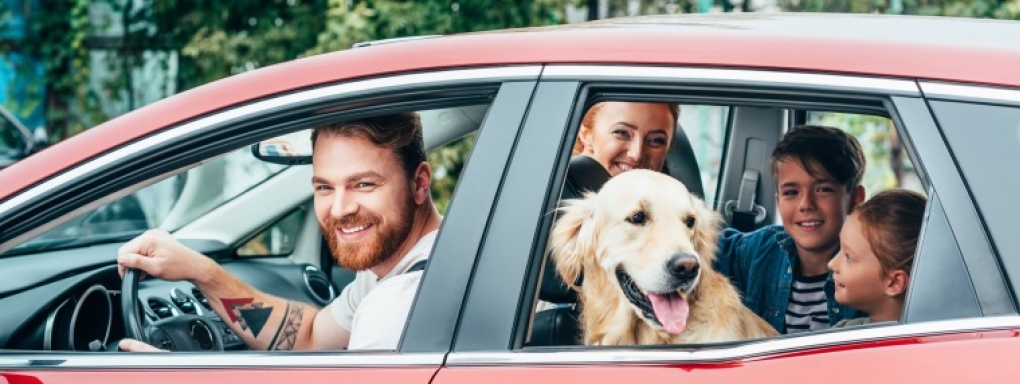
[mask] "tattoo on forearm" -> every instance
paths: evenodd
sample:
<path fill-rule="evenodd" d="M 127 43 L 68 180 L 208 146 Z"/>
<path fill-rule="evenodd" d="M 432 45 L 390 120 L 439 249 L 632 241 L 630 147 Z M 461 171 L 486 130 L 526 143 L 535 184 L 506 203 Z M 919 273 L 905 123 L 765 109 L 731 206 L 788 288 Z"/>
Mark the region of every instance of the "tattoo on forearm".
<path fill-rule="evenodd" d="M 288 302 L 282 323 L 276 334 L 268 347 L 269 350 L 290 350 L 294 348 L 304 314 L 304 306 L 296 302 Z"/>
<path fill-rule="evenodd" d="M 223 298 L 221 301 L 228 315 L 230 321 L 238 324 L 243 332 L 250 328 L 253 336 L 258 337 L 273 311 L 273 307 L 264 305 L 264 303 L 256 302 L 251 298 L 245 298 L 231 299 Z"/>

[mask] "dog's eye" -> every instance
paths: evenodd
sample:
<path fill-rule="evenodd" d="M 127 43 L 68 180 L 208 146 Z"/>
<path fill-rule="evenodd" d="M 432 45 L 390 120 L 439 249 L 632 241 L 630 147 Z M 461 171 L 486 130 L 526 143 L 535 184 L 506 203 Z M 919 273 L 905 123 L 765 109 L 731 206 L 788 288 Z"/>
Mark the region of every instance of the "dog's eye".
<path fill-rule="evenodd" d="M 636 225 L 643 225 L 646 221 L 647 220 L 646 216 L 644 212 L 639 211 L 626 219 L 629 222 Z"/>
<path fill-rule="evenodd" d="M 692 216 L 685 218 L 685 225 L 689 228 L 693 228 L 693 227 L 695 224 L 695 218 Z"/>

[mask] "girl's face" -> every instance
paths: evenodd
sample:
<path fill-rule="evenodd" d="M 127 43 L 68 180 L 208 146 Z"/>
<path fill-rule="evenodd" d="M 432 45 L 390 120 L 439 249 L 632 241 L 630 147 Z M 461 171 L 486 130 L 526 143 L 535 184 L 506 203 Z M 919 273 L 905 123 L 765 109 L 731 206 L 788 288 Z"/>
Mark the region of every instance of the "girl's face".
<path fill-rule="evenodd" d="M 854 213 L 849 216 L 843 225 L 840 235 L 840 251 L 828 264 L 828 268 L 833 271 L 832 277 L 835 283 L 835 298 L 840 303 L 862 311 L 870 313 L 882 307 L 891 297 L 889 288 L 891 284 L 889 276 L 884 272 L 880 263 L 863 231 L 858 215 Z"/>
<path fill-rule="evenodd" d="M 596 113 L 591 126 L 582 125 L 579 135 L 584 148 L 581 153 L 596 159 L 613 176 L 632 169 L 649 169 L 661 172 L 668 149 L 673 137 L 675 122 L 669 105 L 656 103 L 604 102 Z"/>

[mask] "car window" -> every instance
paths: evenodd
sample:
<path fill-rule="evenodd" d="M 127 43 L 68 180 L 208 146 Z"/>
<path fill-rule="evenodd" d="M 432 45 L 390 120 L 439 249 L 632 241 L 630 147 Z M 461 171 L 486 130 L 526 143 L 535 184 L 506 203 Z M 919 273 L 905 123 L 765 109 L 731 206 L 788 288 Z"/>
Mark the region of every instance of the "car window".
<path fill-rule="evenodd" d="M 445 214 L 448 208 L 457 182 L 466 165 L 466 161 L 477 138 L 477 130 L 446 144 L 429 149 L 427 156 L 430 165 L 433 171 L 431 190 L 434 203 L 441 214 Z"/>
<path fill-rule="evenodd" d="M 308 213 L 306 206 L 300 206 L 257 234 L 237 249 L 237 255 L 241 257 L 280 256 L 288 256 L 293 252 L 303 227 L 302 225 Z"/>
<path fill-rule="evenodd" d="M 115 288 L 120 282 L 113 264 L 118 245 L 149 228 L 164 228 L 186 246 L 221 262 L 222 268 L 262 293 L 324 308 L 345 288 L 329 282 L 334 281 L 322 267 L 320 255 L 332 260 L 329 249 L 321 251 L 322 238 L 312 203 L 317 189 L 313 187 L 312 165 L 279 165 L 254 156 L 250 141 L 229 144 L 246 146 L 203 161 L 182 172 L 153 182 L 154 172 L 141 168 L 147 179 L 138 179 L 146 186 L 70 220 L 13 250 L 10 254 L 34 252 L 33 256 L 6 259 L 24 260 L 24 264 L 61 262 L 46 261 L 72 254 L 81 258 L 80 265 L 102 265 L 103 271 L 86 277 L 96 280 L 95 286 Z M 443 99 L 435 102 L 439 109 L 423 101 L 418 113 L 432 170 L 432 193 L 443 215 L 457 207 L 454 195 L 476 141 L 488 111 L 492 87 L 479 91 L 482 96 L 453 102 Z M 215 318 L 212 307 L 204 304 L 205 295 L 190 283 L 147 278 L 137 286 L 145 326 L 186 313 Z M 353 334 L 351 349 L 396 349 L 404 326 L 372 330 L 405 320 L 395 312 L 378 308 L 394 305 L 389 301 L 376 301 L 375 319 L 360 312 L 344 326 Z M 257 334 L 259 329 L 243 325 L 266 320 L 262 317 L 240 325 L 242 330 L 222 331 L 226 351 L 247 350 L 237 333 L 246 332 Z M 110 319 L 88 319 L 109 327 L 108 336 L 95 337 L 101 346 L 126 336 L 118 315 Z M 51 336 L 42 320 L 22 337 L 29 348 L 19 344 L 12 348 L 35 349 Z M 44 349 L 57 351 L 80 350 L 91 342 L 90 334 L 63 338 Z M 401 267 L 410 272 L 421 270 L 432 249 L 433 236 L 423 240 L 413 254 L 422 259 Z M 57 317 L 58 324 L 75 324 L 75 311 L 47 308 L 22 308 L 26 311 Z M 348 111 L 328 111 L 313 123 L 344 122 L 352 118 Z M 354 306 L 371 309 L 373 304 L 363 300 L 376 281 L 359 286 Z M 82 296 L 84 288 L 75 286 L 64 292 L 53 291 L 54 297 L 71 301 Z M 368 341 L 355 345 L 354 340 L 372 339 L 374 333 L 397 341 L 382 348 Z M 350 185 L 360 193 L 373 188 L 372 180 L 362 180 Z M 269 211 L 294 203 L 264 219 L 250 219 Z M 411 309 L 414 295 L 400 295 L 407 300 L 404 315 Z M 401 106 L 374 106 L 396 114 Z M 470 217 L 472 205 L 464 205 L 462 217 Z M 372 195 L 363 200 L 375 205 L 380 195 Z M 497 146 L 508 142 L 497 137 L 488 141 Z M 250 228 L 250 232 L 234 236 L 236 228 Z M 521 91 L 514 99 L 526 101 L 528 92 Z M 312 123 L 302 123 L 302 127 L 286 126 L 294 133 Z M 416 284 L 394 289 L 415 291 Z M 396 219 L 384 212 L 387 225 Z M 495 129 L 493 135 L 514 131 Z M 504 160 L 488 165 L 505 167 Z M 442 226 L 442 216 L 431 222 Z M 231 321 L 224 317 L 220 327 Z M 111 298 L 113 304 L 124 295 Z M 366 115 L 358 110 L 357 119 Z M 450 237 L 463 236 L 464 230 Z M 57 333 L 67 326 L 57 326 Z"/>
<path fill-rule="evenodd" d="M 730 107 L 726 106 L 710 105 L 680 105 L 680 126 L 686 133 L 692 147 L 700 174 L 703 187 L 705 201 L 714 207 L 718 205 L 717 198 L 717 193 L 724 143 Z"/>
<path fill-rule="evenodd" d="M 808 111 L 806 124 L 810 124 L 837 127 L 854 136 L 861 144 L 865 151 L 866 169 L 862 183 L 869 196 L 890 188 L 904 188 L 922 193 L 925 191 L 914 166 L 908 157 L 898 133 L 891 119 L 881 116 L 836 112 Z"/>
<path fill-rule="evenodd" d="M 986 227 L 1009 275 L 1017 276 L 1020 272 L 1020 237 L 1016 236 L 1016 218 L 1018 212 L 1016 198 L 1020 185 L 1012 167 L 1020 160 L 1020 108 L 1015 107 L 944 101 L 931 101 L 931 106 L 969 187 L 970 192 L 985 221 Z"/>
<path fill-rule="evenodd" d="M 96 243 L 125 240 L 149 229 L 158 228 L 173 231 L 183 226 L 267 180 L 287 167 L 260 161 L 252 156 L 248 148 L 243 148 L 215 158 L 187 171 L 168 178 L 87 212 L 12 249 L 8 254 L 13 254 L 86 245 Z"/>
<path fill-rule="evenodd" d="M 631 101 L 633 115 L 616 111 L 602 138 L 596 137 L 598 124 L 591 116 L 607 110 L 593 107 L 575 113 L 582 115 L 564 179 L 564 184 L 546 246 L 543 274 L 557 274 L 557 278 L 539 278 L 538 297 L 525 346 L 575 345 L 580 335 L 612 344 L 670 344 L 656 336 L 634 330 L 638 328 L 682 330 L 704 320 L 704 312 L 697 315 L 690 298 L 668 299 L 669 294 L 650 288 L 661 280 L 641 271 L 663 263 L 637 260 L 648 255 L 647 246 L 657 241 L 633 242 L 637 235 L 626 231 L 633 227 L 654 228 L 656 212 L 613 212 L 629 208 L 626 189 L 614 189 L 605 193 L 615 199 L 579 203 L 581 189 L 599 190 L 604 182 L 627 174 L 631 168 L 655 168 L 656 145 L 653 140 L 637 141 L 647 131 L 641 124 L 656 125 L 648 116 L 659 113 Z M 694 151 L 665 154 L 697 165 L 698 177 L 692 177 L 667 166 L 662 172 L 684 183 L 690 193 L 701 189 L 708 209 L 719 211 L 718 185 L 725 172 L 738 172 L 750 168 L 769 170 L 769 158 L 779 136 L 744 132 L 738 138 L 731 134 L 733 129 L 784 131 L 793 125 L 820 125 L 834 127 L 850 134 L 861 144 L 866 165 L 862 182 L 869 198 L 882 191 L 901 189 L 926 196 L 925 184 L 908 155 L 909 143 L 901 139 L 892 119 L 877 114 L 801 109 L 770 100 L 766 107 L 722 104 L 716 98 L 711 105 L 686 101 L 679 107 L 679 122 Z M 742 308 L 752 311 L 771 324 L 787 324 L 788 306 L 775 307 L 767 298 L 778 294 L 781 285 L 789 292 L 792 283 L 771 283 L 765 293 L 746 291 L 757 273 L 746 267 L 730 267 L 715 263 L 712 268 L 729 279 Z M 653 190 L 654 199 L 681 201 L 688 197 L 672 189 L 659 192 L 654 186 L 631 184 L 633 190 Z M 841 308 L 827 305 L 824 292 L 825 274 L 816 283 L 820 298 L 821 316 L 837 316 Z M 708 219 L 696 209 L 684 208 L 692 233 L 701 233 L 695 223 Z M 742 242 L 740 249 L 780 249 L 780 244 Z M 750 137 L 759 144 L 742 147 L 745 153 L 732 152 L 740 137 Z M 702 246 L 696 234 L 690 238 L 694 249 L 718 250 L 713 236 L 709 246 Z M 634 145 L 644 145 L 648 161 L 638 159 Z M 923 202 L 914 212 L 918 223 L 926 219 Z M 576 160 L 579 153 L 597 160 L 590 166 Z M 636 203 L 642 207 L 658 204 L 644 198 Z M 773 267 L 755 264 L 755 271 L 763 273 Z M 847 317 L 866 317 L 866 313 L 849 311 Z M 760 116 L 775 116 L 774 123 L 760 121 Z M 709 275 L 701 274 L 696 284 L 706 284 Z M 789 235 L 746 237 L 767 240 Z M 925 273 L 941 262 L 932 258 Z M 742 114 L 743 121 L 732 121 L 734 113 Z M 767 337 L 766 331 L 744 339 Z M 669 239 L 677 236 L 659 235 L 654 239 Z M 585 333 L 584 327 L 594 325 L 598 327 Z M 776 198 L 770 194 L 758 197 L 770 200 Z M 780 215 L 770 211 L 778 225 Z M 595 313 L 585 321 L 584 311 Z M 781 225 L 764 231 L 781 231 Z M 609 149 L 599 153 L 597 144 Z M 771 174 L 762 178 L 772 184 Z M 630 167 L 628 161 L 636 162 L 639 167 Z M 614 234 L 617 221 L 622 229 Z M 616 331 L 619 339 L 608 339 Z M 799 120 L 782 117 L 799 115 Z M 752 262 L 740 260 L 735 266 Z M 606 208 L 595 212 L 595 206 Z M 747 126 L 734 128 L 734 123 Z"/>

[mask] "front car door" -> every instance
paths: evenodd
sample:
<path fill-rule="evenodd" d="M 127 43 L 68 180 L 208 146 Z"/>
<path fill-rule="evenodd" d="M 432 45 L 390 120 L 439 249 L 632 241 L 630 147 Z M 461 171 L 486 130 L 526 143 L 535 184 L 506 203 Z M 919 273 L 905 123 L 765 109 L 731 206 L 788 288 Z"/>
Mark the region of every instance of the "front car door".
<path fill-rule="evenodd" d="M 0 323 L 4 327 L 0 344 L 0 376 L 15 382 L 82 382 L 86 377 L 102 383 L 110 380 L 176 383 L 189 381 L 270 382 L 429 382 L 449 351 L 478 246 L 540 71 L 538 66 L 509 66 L 399 74 L 302 90 L 206 115 L 159 132 L 99 156 L 0 203 L 0 248 L 6 251 L 83 212 L 188 169 L 198 163 L 252 143 L 326 122 L 376 114 L 482 104 L 490 104 L 485 120 L 477 122 L 477 137 L 473 153 L 463 171 L 448 209 L 400 345 L 397 351 L 251 352 L 129 354 L 46 349 L 55 322 L 45 322 L 49 314 L 57 312 L 62 301 L 95 285 L 115 285 L 115 243 L 68 250 L 60 263 L 45 259 L 47 252 L 0 256 L 0 271 L 15 277 L 2 284 L 4 293 L 0 298 Z M 293 187 L 310 189 L 309 179 Z M 452 140 L 471 132 L 460 132 L 443 140 Z M 120 316 L 109 316 L 117 330 Z M 109 298 L 117 305 L 116 291 Z"/>

